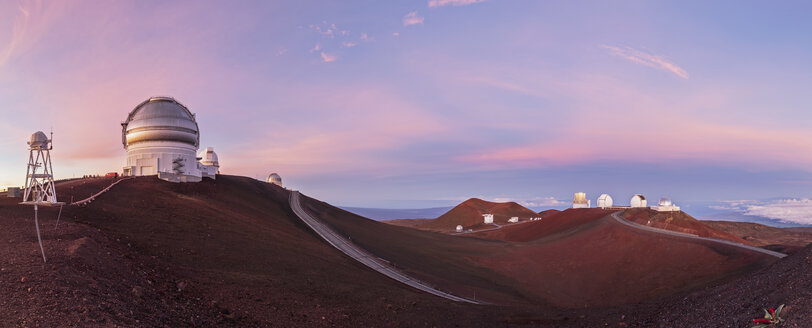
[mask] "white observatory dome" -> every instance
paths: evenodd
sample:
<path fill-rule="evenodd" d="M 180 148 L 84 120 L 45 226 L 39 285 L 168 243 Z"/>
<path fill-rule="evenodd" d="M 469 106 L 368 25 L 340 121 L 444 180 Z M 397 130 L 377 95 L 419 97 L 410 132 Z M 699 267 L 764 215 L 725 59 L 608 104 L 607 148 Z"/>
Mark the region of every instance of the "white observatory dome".
<path fill-rule="evenodd" d="M 122 141 L 126 149 L 132 145 L 140 142 L 155 141 L 168 141 L 189 144 L 196 149 L 199 145 L 199 129 L 193 113 L 187 108 L 171 97 L 153 97 L 138 105 L 129 114 L 126 121 L 122 123 Z"/>
<path fill-rule="evenodd" d="M 30 149 L 43 149 L 47 148 L 48 141 L 48 137 L 41 131 L 37 131 L 36 133 L 32 134 L 29 142 L 28 142 Z"/>
<path fill-rule="evenodd" d="M 640 194 L 636 194 L 636 195 L 632 197 L 630 204 L 632 208 L 639 207 L 647 207 L 647 202 L 646 198 L 642 195 Z"/>
<path fill-rule="evenodd" d="M 207 147 L 206 149 L 201 151 L 198 155 L 199 158 L 201 158 L 200 163 L 204 165 L 209 166 L 219 167 L 219 162 L 218 157 L 213 147 Z"/>
<path fill-rule="evenodd" d="M 673 205 L 672 201 L 668 198 L 661 198 L 661 199 L 659 202 L 659 206 L 671 206 Z"/>
<path fill-rule="evenodd" d="M 601 208 L 609 208 L 613 206 L 613 200 L 611 196 L 607 194 L 602 194 L 598 199 L 598 207 Z"/>
<path fill-rule="evenodd" d="M 282 179 L 280 175 L 276 173 L 273 173 L 269 175 L 266 181 L 266 182 L 278 185 L 279 187 L 283 186 L 282 181 Z"/>
<path fill-rule="evenodd" d="M 127 154 L 127 163 L 124 169 L 124 176 L 136 176 L 157 175 L 164 180 L 179 182 L 190 182 L 201 181 L 203 174 L 200 165 L 197 161 L 197 152 L 199 144 L 199 129 L 193 113 L 186 107 L 173 98 L 169 97 L 152 97 L 136 106 L 128 115 L 126 120 L 122 124 L 122 142 Z"/>

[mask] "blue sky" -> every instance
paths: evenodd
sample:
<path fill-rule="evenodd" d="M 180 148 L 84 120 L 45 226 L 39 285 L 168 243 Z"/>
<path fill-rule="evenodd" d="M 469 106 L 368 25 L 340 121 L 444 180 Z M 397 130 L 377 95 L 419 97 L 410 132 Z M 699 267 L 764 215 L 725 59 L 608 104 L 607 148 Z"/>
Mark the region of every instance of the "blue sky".
<path fill-rule="evenodd" d="M 573 192 L 610 193 L 623 200 L 635 193 L 672 197 L 675 201 L 808 198 L 812 184 L 812 98 L 807 87 L 812 84 L 810 3 L 737 1 L 726 2 L 680 1 L 577 2 L 561 1 L 244 1 L 233 3 L 196 1 L 57 1 L 0 1 L 0 131 L 0 186 L 22 184 L 26 152 L 24 141 L 33 131 L 54 129 L 56 173 L 61 177 L 120 170 L 124 161 L 119 124 L 136 104 L 153 95 L 173 95 L 198 115 L 202 145 L 216 147 L 225 173 L 257 177 L 278 171 L 289 186 L 333 203 L 354 206 L 430 206 L 452 203 L 471 196 L 532 202 L 570 199 Z"/>

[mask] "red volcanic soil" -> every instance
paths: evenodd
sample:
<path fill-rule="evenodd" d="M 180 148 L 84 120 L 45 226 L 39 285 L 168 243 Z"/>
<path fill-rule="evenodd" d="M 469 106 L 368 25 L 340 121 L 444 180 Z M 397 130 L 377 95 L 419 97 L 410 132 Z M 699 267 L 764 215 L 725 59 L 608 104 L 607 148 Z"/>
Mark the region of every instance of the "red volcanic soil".
<path fill-rule="evenodd" d="M 514 202 L 498 203 L 490 202 L 475 198 L 471 198 L 455 207 L 446 213 L 435 219 L 422 222 L 418 227 L 419 229 L 439 231 L 453 231 L 457 225 L 462 225 L 465 229 L 483 223 L 483 214 L 494 214 L 494 223 L 501 224 L 506 224 L 511 217 L 519 217 L 520 220 L 526 220 L 532 217 L 537 217 L 536 213 Z"/>
<path fill-rule="evenodd" d="M 812 243 L 812 228 L 777 228 L 755 223 L 726 221 L 699 221 L 702 223 L 717 230 L 729 233 L 745 240 L 750 244 L 786 253 L 791 253 L 800 249 Z"/>
<path fill-rule="evenodd" d="M 172 326 L 298 327 L 303 326 L 436 326 L 454 322 L 464 326 L 489 326 L 486 315 L 475 306 L 466 306 L 425 294 L 404 286 L 359 264 L 322 241 L 295 217 L 288 206 L 288 191 L 253 179 L 219 175 L 217 181 L 205 180 L 201 183 L 173 184 L 149 176 L 124 181 L 86 207 L 65 207 L 59 229 L 54 228 L 56 209 L 41 210 L 41 224 L 48 263 L 43 266 L 33 227 L 32 208 L 15 204 L 19 199 L 4 199 L 0 208 L 0 296 L 0 326 Z M 99 182 L 99 190 L 109 184 Z"/>
<path fill-rule="evenodd" d="M 546 216 L 542 216 L 542 220 L 525 223 L 518 225 L 504 227 L 501 229 L 475 233 L 470 235 L 477 237 L 500 240 L 519 242 L 526 242 L 579 227 L 585 226 L 586 224 L 602 218 L 614 212 L 615 211 L 595 208 L 588 209 L 568 209 L 564 211 L 550 210 L 542 212 Z"/>
<path fill-rule="evenodd" d="M 325 219 L 333 227 L 373 253 L 446 290 L 470 297 L 472 289 L 487 300 L 499 303 L 514 303 L 521 300 L 570 308 L 619 305 L 649 300 L 676 294 L 768 265 L 776 259 L 765 255 L 725 245 L 662 235 L 630 228 L 606 216 L 613 211 L 597 209 L 568 210 L 540 221 L 508 226 L 498 230 L 454 236 L 425 232 L 374 222 L 310 199 L 304 202 L 310 211 Z M 489 235 L 508 231 L 503 237 L 509 242 L 467 237 Z"/>
<path fill-rule="evenodd" d="M 556 214 L 562 212 L 559 210 L 553 209 L 550 209 L 539 212 L 538 211 L 539 217 L 544 218 L 548 217 L 548 216 Z"/>
<path fill-rule="evenodd" d="M 42 209 L 40 220 L 48 263 L 42 264 L 29 206 L 16 205 L 19 199 L 0 199 L 0 326 L 151 327 L 231 326 L 236 327 L 327 327 L 457 326 L 468 327 L 520 326 L 580 327 L 615 326 L 681 326 L 672 323 L 694 318 L 683 298 L 710 309 L 724 290 L 724 309 L 748 316 L 779 300 L 809 309 L 809 252 L 804 250 L 767 267 L 776 260 L 737 248 L 632 229 L 609 218 L 585 220 L 579 225 L 562 224 L 546 228 L 544 236 L 527 242 L 500 241 L 417 230 L 375 222 L 306 197 L 302 201 L 306 209 L 363 248 L 435 287 L 463 296 L 492 301 L 499 305 L 474 305 L 451 302 L 413 290 L 359 264 L 322 241 L 297 218 L 288 206 L 288 190 L 249 178 L 219 175 L 217 180 L 176 185 L 145 176 L 121 182 L 86 207 L 65 207 L 58 230 L 54 225 L 58 208 Z M 90 194 L 109 185 L 109 181 L 94 179 L 57 185 L 59 195 Z M 777 282 L 775 296 L 734 298 L 748 288 L 764 288 L 767 275 Z M 711 315 L 695 327 L 744 326 L 746 322 L 725 321 L 721 315 Z M 758 276 L 742 276 L 763 267 Z M 509 227 L 531 226 L 538 221 Z"/>
<path fill-rule="evenodd" d="M 647 319 L 639 318 L 636 322 L 645 323 L 645 327 L 752 327 L 752 319 L 763 317 L 765 308 L 777 307 L 782 304 L 786 305 L 781 317 L 787 320 L 779 327 L 812 327 L 812 244 L 802 249 L 768 267 L 718 286 L 710 286 L 681 297 L 675 297 L 656 304 L 646 311 Z"/>
<path fill-rule="evenodd" d="M 727 232 L 715 229 L 694 218 L 686 213 L 681 211 L 677 212 L 660 212 L 646 208 L 633 208 L 624 211 L 623 217 L 632 222 L 657 228 L 698 235 L 703 237 L 707 237 L 726 240 L 751 245 L 755 245 L 741 238 Z"/>
<path fill-rule="evenodd" d="M 414 228 L 418 228 L 422 225 L 429 221 L 434 219 L 393 219 L 391 220 L 381 220 L 380 222 L 398 226 Z"/>

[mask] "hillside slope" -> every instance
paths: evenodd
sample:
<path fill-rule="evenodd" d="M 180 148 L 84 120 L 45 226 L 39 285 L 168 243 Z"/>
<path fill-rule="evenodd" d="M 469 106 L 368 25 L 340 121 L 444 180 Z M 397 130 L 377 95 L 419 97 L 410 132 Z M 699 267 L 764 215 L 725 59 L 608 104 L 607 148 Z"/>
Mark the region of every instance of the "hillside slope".
<path fill-rule="evenodd" d="M 629 324 L 682 314 L 647 312 L 663 303 L 680 301 L 682 295 L 767 266 L 776 260 L 726 247 L 659 236 L 629 229 L 614 221 L 596 219 L 547 231 L 548 236 L 524 242 L 491 240 L 403 228 L 372 221 L 313 199 L 303 198 L 306 209 L 357 244 L 416 277 L 463 296 L 497 302 L 488 306 L 454 303 L 410 289 L 363 266 L 323 242 L 294 216 L 289 207 L 287 190 L 248 178 L 219 175 L 217 181 L 175 185 L 149 176 L 124 181 L 86 207 L 65 207 L 59 229 L 53 227 L 58 208 L 42 209 L 40 220 L 48 264 L 42 265 L 31 216 L 31 208 L 15 204 L 15 199 L 0 199 L 0 315 L 0 326 L 73 326 L 77 327 L 158 326 L 312 327 L 317 326 L 451 326 L 480 327 L 527 325 L 565 327 L 596 327 L 625 316 Z M 90 194 L 107 186 L 111 181 L 97 179 L 57 185 L 59 194 Z M 646 301 L 646 306 L 630 305 Z"/>
<path fill-rule="evenodd" d="M 4 260 L 0 272 L 3 303 L 0 307 L 0 326 L 213 326 L 392 326 L 437 325 L 453 320 L 469 326 L 487 326 L 483 313 L 403 286 L 353 261 L 320 240 L 290 212 L 287 190 L 249 178 L 218 175 L 217 181 L 205 180 L 201 183 L 174 184 L 147 177 L 124 181 L 85 208 L 65 207 L 59 229 L 53 229 L 57 209 L 44 209 L 40 214 L 45 249 L 49 257 L 48 265 L 42 266 L 31 217 L 31 208 L 5 201 L 0 209 L 0 253 Z M 97 183 L 102 189 L 110 181 Z M 58 193 L 69 194 L 68 188 Z"/>
<path fill-rule="evenodd" d="M 723 231 L 730 234 L 745 240 L 749 243 L 758 246 L 787 253 L 791 253 L 804 247 L 812 242 L 812 229 L 796 228 L 777 228 L 755 223 L 726 221 L 699 221 L 704 224 L 717 230 Z"/>
<path fill-rule="evenodd" d="M 551 218 L 506 227 L 494 231 L 456 236 L 421 231 L 374 222 L 334 208 L 324 203 L 310 199 L 303 202 L 310 211 L 366 249 L 425 280 L 434 282 L 443 289 L 464 293 L 474 288 L 480 296 L 504 303 L 524 300 L 568 308 L 618 305 L 646 301 L 680 293 L 756 269 L 774 262 L 774 258 L 730 246 L 658 235 L 629 228 L 605 216 L 613 211 L 594 209 L 561 212 L 558 220 Z M 494 233 L 504 230 L 517 233 L 536 228 L 543 228 L 543 238 L 492 240 L 468 237 Z"/>
<path fill-rule="evenodd" d="M 686 213 L 681 211 L 675 212 L 660 212 L 647 208 L 634 208 L 623 211 L 623 217 L 632 222 L 657 228 L 698 235 L 702 237 L 707 237 L 732 241 L 749 245 L 754 245 L 745 240 L 727 232 L 715 229 L 694 218 Z"/>
<path fill-rule="evenodd" d="M 501 224 L 505 224 L 512 217 L 519 217 L 520 220 L 526 220 L 532 217 L 539 216 L 535 212 L 520 205 L 514 202 L 499 203 L 486 201 L 476 198 L 472 198 L 463 202 L 444 214 L 437 218 L 432 220 L 427 220 L 421 223 L 418 228 L 427 230 L 446 231 L 453 231 L 457 225 L 461 225 L 466 229 L 483 223 L 483 214 L 494 214 L 494 223 Z"/>

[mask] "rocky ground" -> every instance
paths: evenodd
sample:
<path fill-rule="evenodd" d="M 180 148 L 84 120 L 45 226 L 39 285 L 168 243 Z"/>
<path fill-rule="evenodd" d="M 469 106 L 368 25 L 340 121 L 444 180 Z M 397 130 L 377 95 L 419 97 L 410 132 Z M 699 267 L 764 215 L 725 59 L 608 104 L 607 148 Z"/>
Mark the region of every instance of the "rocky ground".
<path fill-rule="evenodd" d="M 58 208 L 40 210 L 40 225 L 48 263 L 43 263 L 35 233 L 32 207 L 15 205 L 20 199 L 0 199 L 0 327 L 188 327 L 205 326 L 262 327 L 489 327 L 518 326 L 577 327 L 749 327 L 750 319 L 760 316 L 762 308 L 786 304 L 787 327 L 810 327 L 812 303 L 812 245 L 796 251 L 793 255 L 761 269 L 693 291 L 643 303 L 602 308 L 563 309 L 537 304 L 488 305 L 482 306 L 453 303 L 403 287 L 350 260 L 328 247 L 289 214 L 286 191 L 244 178 L 224 176 L 216 182 L 183 185 L 166 184 L 144 178 L 124 182 L 86 208 L 65 207 L 58 229 L 55 225 Z M 91 178 L 60 185 L 60 194 L 79 199 L 103 188 L 112 181 Z"/>

